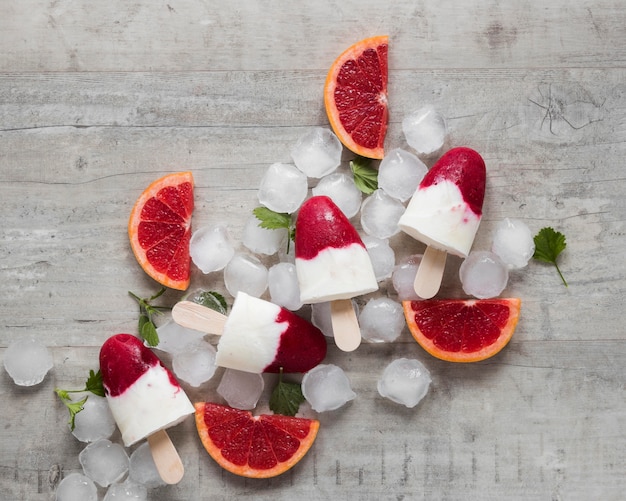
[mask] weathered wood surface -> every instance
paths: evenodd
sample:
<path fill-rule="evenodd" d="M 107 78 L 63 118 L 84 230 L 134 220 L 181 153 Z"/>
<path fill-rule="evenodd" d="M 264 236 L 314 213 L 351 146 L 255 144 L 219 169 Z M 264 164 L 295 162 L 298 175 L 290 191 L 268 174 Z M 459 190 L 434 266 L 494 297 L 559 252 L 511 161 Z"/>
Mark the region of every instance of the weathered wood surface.
<path fill-rule="evenodd" d="M 0 0 L 0 357 L 13 339 L 34 334 L 52 348 L 56 366 L 41 385 L 26 389 L 14 386 L 6 372 L 0 370 L 0 498 L 10 500 L 49 500 L 60 475 L 77 470 L 80 445 L 65 429 L 66 412 L 53 394 L 53 387 L 77 386 L 97 363 L 98 347 L 109 334 L 134 330 L 138 311 L 126 291 L 153 292 L 156 285 L 139 270 L 126 241 L 126 221 L 133 202 L 149 181 L 172 170 L 192 169 L 197 183 L 194 226 L 223 220 L 237 236 L 256 203 L 256 189 L 268 164 L 289 160 L 289 148 L 308 127 L 327 124 L 320 95 L 326 70 L 338 53 L 355 40 L 384 32 L 391 36 L 389 148 L 404 145 L 400 124 L 404 113 L 432 102 L 450 120 L 450 145 L 466 144 L 482 152 L 489 168 L 485 216 L 474 247 L 489 248 L 491 229 L 504 217 L 521 217 L 535 231 L 548 224 L 565 233 L 569 244 L 559 263 L 570 285 L 565 289 L 553 268 L 536 263 L 512 275 L 505 294 L 523 298 L 522 318 L 511 344 L 493 360 L 471 365 L 454 365 L 429 358 L 406 333 L 394 345 L 363 345 L 352 355 L 331 348 L 328 360 L 345 368 L 359 397 L 341 410 L 321 415 L 322 429 L 311 453 L 289 473 L 269 481 L 244 480 L 221 471 L 201 448 L 190 420 L 170 432 L 185 462 L 186 476 L 178 486 L 151 491 L 151 500 L 244 499 L 624 499 L 626 463 L 626 340 L 622 318 L 625 287 L 626 17 L 622 1 L 428 2 L 226 2 L 92 2 Z M 403 409 L 377 396 L 376 381 L 387 363 L 402 355 L 421 359 L 433 373 L 432 391 L 416 409 Z M 460 260 L 450 257 L 440 296 L 462 297 L 456 274 Z M 424 249 L 400 234 L 391 240 L 399 258 Z M 220 276 L 193 274 L 193 285 L 225 291 Z M 190 394 L 194 400 L 215 398 L 216 378 Z M 172 302 L 181 296 L 169 291 L 165 299 Z M 391 292 L 390 284 L 382 283 L 381 293 Z"/>

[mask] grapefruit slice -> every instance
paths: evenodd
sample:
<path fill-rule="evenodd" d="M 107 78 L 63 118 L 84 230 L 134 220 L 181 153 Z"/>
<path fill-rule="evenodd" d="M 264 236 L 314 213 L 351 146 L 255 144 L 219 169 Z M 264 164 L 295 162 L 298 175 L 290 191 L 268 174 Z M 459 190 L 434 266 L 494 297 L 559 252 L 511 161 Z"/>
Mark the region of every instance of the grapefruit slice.
<path fill-rule="evenodd" d="M 189 242 L 191 234 L 191 218 L 194 206 L 193 195 L 194 182 L 191 172 L 180 172 L 167 175 L 151 183 L 140 196 L 132 209 L 128 225 L 128 231 L 132 250 L 139 264 L 148 275 L 164 286 L 179 290 L 187 290 L 190 280 L 190 265 Z"/>
<path fill-rule="evenodd" d="M 197 429 L 202 443 L 209 454 L 218 464 L 231 473 L 250 478 L 268 478 L 276 476 L 290 469 L 301 460 L 313 444 L 319 428 L 319 421 L 302 418 L 272 414 L 253 416 L 251 412 L 209 402 L 200 402 L 195 404 L 195 416 Z"/>
<path fill-rule="evenodd" d="M 429 353 L 439 359 L 455 362 L 473 362 L 483 360 L 495 355 L 510 341 L 518 322 L 521 304 L 521 300 L 517 298 L 503 298 L 505 299 L 441 300 L 403 301 L 404 314 L 410 331 L 416 341 Z"/>
<path fill-rule="evenodd" d="M 365 39 L 352 45 L 335 60 L 330 69 L 325 82 L 324 93 L 325 108 L 332 128 L 339 139 L 348 149 L 361 156 L 376 159 L 382 159 L 384 155 L 384 141 L 387 129 L 388 116 L 387 93 L 388 71 L 388 36 L 379 36 Z"/>

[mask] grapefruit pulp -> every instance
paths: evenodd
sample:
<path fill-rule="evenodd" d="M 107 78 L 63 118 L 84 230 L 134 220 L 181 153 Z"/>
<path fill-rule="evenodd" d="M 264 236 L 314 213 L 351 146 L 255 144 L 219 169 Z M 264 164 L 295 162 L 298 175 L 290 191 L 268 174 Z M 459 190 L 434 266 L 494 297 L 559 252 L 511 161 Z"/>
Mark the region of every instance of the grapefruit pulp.
<path fill-rule="evenodd" d="M 358 155 L 375 159 L 382 159 L 384 155 L 384 141 L 387 128 L 388 116 L 387 93 L 388 71 L 388 36 L 375 36 L 356 43 L 343 52 L 333 63 L 326 78 L 324 90 L 324 103 L 331 126 L 337 136 L 346 147 Z"/>
<path fill-rule="evenodd" d="M 209 454 L 218 464 L 228 471 L 237 475 L 252 478 L 268 478 L 276 476 L 288 470 L 301 460 L 313 444 L 319 428 L 319 421 L 315 420 L 274 414 L 254 416 L 248 411 L 236 409 L 223 405 L 207 402 L 195 403 L 195 416 L 197 429 L 202 443 Z"/>
<path fill-rule="evenodd" d="M 403 301 L 404 314 L 410 331 L 415 340 L 429 353 L 439 359 L 455 362 L 473 362 L 483 360 L 495 355 L 510 341 L 518 322 L 521 304 L 521 300 L 517 298 L 506 298 L 502 299 L 460 299 L 452 300 L 438 299 L 418 301 Z"/>
<path fill-rule="evenodd" d="M 139 264 L 148 275 L 164 286 L 179 290 L 187 290 L 190 280 L 190 265 L 189 242 L 191 235 L 191 218 L 194 206 L 193 194 L 194 182 L 191 172 L 179 172 L 164 176 L 150 184 L 138 198 L 131 212 L 128 228 L 131 247 Z"/>

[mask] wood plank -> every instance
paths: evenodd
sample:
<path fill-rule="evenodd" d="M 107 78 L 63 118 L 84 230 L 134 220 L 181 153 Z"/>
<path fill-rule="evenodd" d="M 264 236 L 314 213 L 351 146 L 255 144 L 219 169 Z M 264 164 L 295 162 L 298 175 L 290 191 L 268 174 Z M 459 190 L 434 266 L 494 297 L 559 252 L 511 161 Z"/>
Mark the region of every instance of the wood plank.
<path fill-rule="evenodd" d="M 301 69 L 326 69 L 350 39 L 385 34 L 392 36 L 391 67 L 419 66 L 433 68 L 517 68 L 608 67 L 622 66 L 626 60 L 624 10 L 620 0 L 578 3 L 560 0 L 546 4 L 540 0 L 491 4 L 473 0 L 462 4 L 438 2 L 432 3 L 394 2 L 393 7 L 383 3 L 346 0 L 340 3 L 302 4 L 294 3 L 259 7 L 243 0 L 234 0 L 225 8 L 196 0 L 171 2 L 155 6 L 137 1 L 114 0 L 101 5 L 81 1 L 72 5 L 41 0 L 27 0 L 14 5 L 3 4 L 0 19 L 0 54 L 0 71 L 164 71 Z"/>

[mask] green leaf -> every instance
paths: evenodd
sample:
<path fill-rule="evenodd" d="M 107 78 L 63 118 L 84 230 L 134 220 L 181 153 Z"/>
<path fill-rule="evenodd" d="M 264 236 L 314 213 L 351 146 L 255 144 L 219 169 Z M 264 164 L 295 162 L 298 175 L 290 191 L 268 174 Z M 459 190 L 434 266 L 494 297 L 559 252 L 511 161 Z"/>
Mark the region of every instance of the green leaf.
<path fill-rule="evenodd" d="M 159 340 L 155 325 L 152 318 L 153 315 L 160 315 L 164 312 L 160 311 L 170 309 L 169 307 L 152 305 L 151 302 L 159 297 L 167 290 L 163 286 L 157 293 L 148 298 L 142 298 L 130 291 L 129 293 L 139 304 L 140 315 L 138 321 L 138 329 L 140 336 L 151 346 L 158 346 Z"/>
<path fill-rule="evenodd" d="M 87 396 L 81 400 L 75 402 L 63 400 L 70 413 L 70 417 L 68 423 L 71 431 L 75 430 L 75 421 L 76 415 L 84 409 L 84 405 L 87 400 Z"/>
<path fill-rule="evenodd" d="M 90 370 L 88 378 L 86 382 L 85 389 L 98 396 L 105 397 L 105 392 L 102 380 L 102 375 L 100 369 L 96 372 Z"/>
<path fill-rule="evenodd" d="M 85 390 L 63 390 L 58 388 L 54 390 L 69 411 L 70 416 L 68 424 L 72 432 L 75 428 L 75 418 L 78 413 L 83 410 L 85 402 L 86 402 L 88 397 L 85 397 L 81 400 L 75 402 L 71 400 L 69 393 L 76 392 L 80 392 Z"/>
<path fill-rule="evenodd" d="M 278 383 L 272 392 L 269 402 L 269 406 L 273 413 L 290 416 L 295 416 L 299 409 L 300 404 L 305 401 L 305 399 L 302 393 L 301 386 L 299 383 L 290 383 L 282 381 L 282 368 L 281 370 Z"/>
<path fill-rule="evenodd" d="M 58 388 L 54 390 L 57 395 L 63 400 L 70 400 L 70 394 L 69 396 L 70 391 L 66 390 L 58 389 Z"/>
<path fill-rule="evenodd" d="M 212 309 L 222 314 L 226 315 L 228 306 L 224 296 L 214 291 L 203 291 L 194 297 L 192 301 Z"/>
<path fill-rule="evenodd" d="M 287 213 L 279 213 L 267 208 L 263 206 L 260 206 L 252 210 L 255 217 L 260 221 L 259 226 L 266 229 L 280 229 L 284 228 L 288 231 L 287 248 L 287 252 L 289 252 L 290 242 L 295 239 L 295 229 L 292 223 L 291 215 Z"/>
<path fill-rule="evenodd" d="M 138 331 L 141 333 L 145 324 L 151 321 L 149 317 L 146 313 L 142 313 L 139 317 L 138 322 Z"/>
<path fill-rule="evenodd" d="M 159 339 L 156 327 L 150 320 L 144 324 L 140 333 L 141 337 L 145 340 L 148 345 L 152 347 L 159 345 Z"/>
<path fill-rule="evenodd" d="M 266 229 L 279 229 L 284 228 L 289 230 L 291 225 L 291 216 L 287 213 L 279 213 L 262 206 L 253 209 L 253 213 L 260 222 L 259 226 Z"/>
<path fill-rule="evenodd" d="M 350 167 L 354 177 L 354 181 L 358 189 L 365 194 L 372 194 L 378 187 L 378 171 L 370 167 L 370 160 L 363 157 L 358 157 L 350 162 Z"/>
<path fill-rule="evenodd" d="M 535 250 L 533 258 L 537 260 L 553 264 L 566 287 L 568 285 L 563 276 L 557 264 L 557 259 L 560 254 L 566 247 L 566 240 L 564 235 L 550 227 L 543 227 L 534 238 Z"/>

